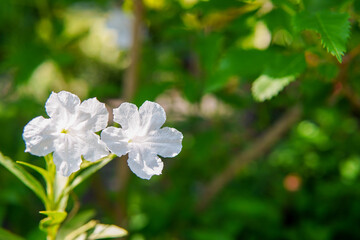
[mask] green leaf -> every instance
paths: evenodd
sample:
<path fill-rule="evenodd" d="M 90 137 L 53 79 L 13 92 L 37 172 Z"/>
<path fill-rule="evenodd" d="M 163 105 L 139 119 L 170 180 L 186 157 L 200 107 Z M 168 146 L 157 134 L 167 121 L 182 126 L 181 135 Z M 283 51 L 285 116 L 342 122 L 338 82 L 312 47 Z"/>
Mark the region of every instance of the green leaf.
<path fill-rule="evenodd" d="M 213 92 L 218 90 L 224 87 L 228 82 L 231 78 L 231 76 L 239 76 L 242 78 L 248 78 L 255 77 L 262 73 L 266 67 L 268 63 L 268 59 L 272 58 L 273 54 L 271 51 L 253 50 L 244 50 L 236 48 L 230 48 L 224 55 L 220 60 L 218 65 L 213 74 L 207 78 L 205 88 L 205 92 Z"/>
<path fill-rule="evenodd" d="M 0 70 L 11 68 L 15 66 L 18 68 L 15 79 L 15 84 L 20 84 L 28 81 L 34 71 L 40 64 L 46 60 L 46 57 L 49 51 L 43 44 L 41 45 L 37 43 L 32 42 L 28 42 L 28 44 L 23 44 L 15 43 L 10 50 L 9 58 L 0 65 Z"/>
<path fill-rule="evenodd" d="M 29 163 L 20 161 L 16 161 L 16 163 L 26 166 L 36 171 L 41 175 L 42 175 L 42 176 L 46 182 L 49 182 L 52 181 L 48 178 L 50 177 L 47 171 L 44 169 L 40 167 L 33 165 Z"/>
<path fill-rule="evenodd" d="M 73 239 L 74 240 L 86 240 L 87 238 L 87 234 L 85 233 L 82 234 Z"/>
<path fill-rule="evenodd" d="M 213 71 L 218 58 L 219 58 L 220 52 L 222 47 L 223 37 L 222 35 L 221 35 L 213 33 L 205 35 L 200 35 L 197 39 L 197 41 L 195 45 L 195 50 L 200 61 L 201 66 L 207 73 L 211 73 Z M 211 51 L 208 50 L 211 49 Z"/>
<path fill-rule="evenodd" d="M 206 229 L 195 229 L 191 231 L 191 239 L 204 240 L 220 240 L 218 239 L 225 240 L 230 240 L 234 239 L 234 236 L 231 236 L 231 234 L 223 230 L 214 228 L 215 229 L 210 229 L 204 228 Z"/>
<path fill-rule="evenodd" d="M 114 238 L 123 237 L 127 235 L 128 234 L 126 230 L 115 225 L 97 224 L 93 232 L 88 238 L 90 240 L 99 239 L 110 238 Z"/>
<path fill-rule="evenodd" d="M 88 209 L 90 210 L 83 211 L 77 214 L 72 218 L 68 221 L 64 222 L 64 223 L 58 233 L 57 237 L 60 239 L 65 239 L 65 236 L 69 235 L 72 232 L 79 228 L 91 219 L 95 215 L 95 211 L 92 209 Z"/>
<path fill-rule="evenodd" d="M 339 13 L 327 11 L 313 13 L 306 12 L 302 12 L 294 16 L 293 23 L 294 27 L 296 31 L 307 30 L 313 30 L 317 32 L 321 35 L 321 40 L 323 47 L 327 49 L 327 51 L 337 58 L 340 63 L 342 62 L 342 57 L 346 49 L 346 44 L 349 37 L 350 32 L 350 28 L 349 15 L 346 13 Z"/>
<path fill-rule="evenodd" d="M 232 74 L 236 74 L 242 77 L 249 77 L 256 76 L 264 70 L 269 61 L 273 56 L 274 52 L 267 50 L 246 50 L 235 48 L 231 48 L 224 55 L 219 64 L 219 70 L 232 73 Z"/>
<path fill-rule="evenodd" d="M 98 221 L 92 220 L 90 221 L 84 225 L 78 228 L 69 234 L 63 239 L 66 240 L 70 240 L 83 239 L 81 238 L 84 234 L 85 236 L 87 235 L 86 232 L 92 229 L 96 226 L 97 222 Z M 86 239 L 88 238 L 83 238 Z"/>
<path fill-rule="evenodd" d="M 25 239 L 10 232 L 5 229 L 1 228 L 0 229 L 0 239 L 13 240 L 25 240 Z"/>
<path fill-rule="evenodd" d="M 296 76 L 297 76 L 302 73 L 306 69 L 306 65 L 305 58 L 303 54 L 296 54 L 287 56 L 281 55 L 274 55 L 271 61 L 268 66 L 264 72 L 265 74 L 273 77 L 280 78 L 291 75 Z"/>
<path fill-rule="evenodd" d="M 92 220 L 78 228 L 66 236 L 64 239 L 65 240 L 87 239 L 92 240 L 96 239 L 113 238 L 123 237 L 127 235 L 128 233 L 126 230 L 117 226 L 113 225 L 99 224 L 96 220 Z M 83 236 L 87 236 L 86 238 L 82 238 Z"/>
<path fill-rule="evenodd" d="M 37 180 L 29 173 L 23 168 L 14 162 L 14 161 L 7 157 L 3 156 L 0 151 L 0 163 L 12 173 L 28 187 L 41 199 L 46 206 L 48 205 L 48 201 L 43 187 L 38 180 Z"/>
<path fill-rule="evenodd" d="M 303 72 L 306 68 L 306 65 L 304 55 L 300 54 L 302 55 L 284 56 L 280 55 L 274 58 L 272 62 L 263 74 L 258 77 L 253 83 L 252 88 L 252 93 L 254 97 L 257 101 L 264 101 L 270 99 L 275 96 L 285 87 L 290 83 L 295 80 L 297 76 Z"/>
<path fill-rule="evenodd" d="M 41 220 L 39 225 L 40 229 L 44 231 L 53 236 L 55 236 L 58 228 L 59 228 L 60 224 L 64 221 L 67 215 L 67 213 L 63 211 L 40 211 L 41 214 L 47 215 L 47 217 Z"/>
<path fill-rule="evenodd" d="M 265 75 L 261 75 L 260 77 L 255 80 L 252 86 L 252 93 L 254 97 L 257 101 L 264 101 L 270 99 L 274 96 L 278 94 L 281 90 L 291 82 L 295 80 L 295 76 L 288 76 L 280 78 L 273 78 L 269 76 Z"/>
<path fill-rule="evenodd" d="M 48 216 L 48 217 L 41 220 L 41 226 L 46 228 L 55 225 L 57 225 L 63 222 L 67 215 L 67 213 L 63 211 L 40 211 L 40 213 Z"/>

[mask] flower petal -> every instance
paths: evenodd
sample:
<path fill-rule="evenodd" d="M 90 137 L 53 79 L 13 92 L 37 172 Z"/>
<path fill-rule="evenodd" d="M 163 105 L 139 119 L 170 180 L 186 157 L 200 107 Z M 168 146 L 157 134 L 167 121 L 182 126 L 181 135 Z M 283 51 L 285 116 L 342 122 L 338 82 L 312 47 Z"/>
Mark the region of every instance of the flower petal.
<path fill-rule="evenodd" d="M 89 161 L 93 162 L 99 159 L 108 155 L 109 153 L 105 143 L 101 141 L 99 136 L 94 133 L 90 132 L 87 133 L 87 134 L 83 136 L 82 140 L 85 142 L 85 146 L 83 151 L 83 155 L 86 160 Z"/>
<path fill-rule="evenodd" d="M 182 141 L 183 137 L 182 133 L 175 129 L 174 128 L 164 127 L 164 128 L 151 132 L 144 140 L 144 144 L 146 144 L 148 148 L 150 148 L 152 152 L 157 154 L 163 157 L 173 157 L 179 154 L 182 148 Z"/>
<path fill-rule="evenodd" d="M 48 115 L 52 118 L 57 119 L 67 120 L 68 121 L 75 112 L 80 103 L 80 99 L 75 95 L 69 92 L 65 91 L 62 91 L 58 93 L 52 92 L 47 101 L 45 105 L 46 111 Z"/>
<path fill-rule="evenodd" d="M 156 130 L 157 130 L 165 123 L 166 119 L 166 115 L 164 109 L 158 104 L 154 102 L 149 101 L 145 101 L 141 107 L 139 109 L 140 116 L 141 122 L 141 129 L 142 135 L 145 135 L 151 131 Z"/>
<path fill-rule="evenodd" d="M 109 114 L 106 108 L 104 103 L 99 102 L 96 98 L 91 98 L 81 103 L 79 109 L 83 111 L 91 114 L 91 117 L 87 120 L 85 128 L 92 131 L 93 132 L 97 132 L 103 129 L 107 126 Z"/>
<path fill-rule="evenodd" d="M 78 108 L 74 115 L 72 113 L 71 119 L 67 121 L 62 121 L 60 124 L 57 120 L 59 126 L 66 129 L 70 129 L 80 134 L 89 131 L 92 126 L 91 123 L 91 114 L 82 110 L 83 109 Z"/>
<path fill-rule="evenodd" d="M 129 139 L 125 134 L 124 130 L 120 128 L 112 127 L 108 127 L 101 132 L 101 139 L 107 146 L 111 151 L 112 152 L 119 156 L 125 155 L 129 151 L 128 144 Z"/>
<path fill-rule="evenodd" d="M 138 108 L 133 104 L 125 102 L 126 103 L 123 103 L 117 108 L 113 110 L 114 117 L 114 121 L 120 124 L 123 129 L 131 135 L 135 135 L 137 132 L 139 128 L 140 124 L 140 118 Z"/>
<path fill-rule="evenodd" d="M 56 149 L 53 155 L 53 160 L 56 166 L 57 172 L 63 176 L 70 176 L 74 172 L 78 171 L 80 169 L 80 165 L 82 161 L 81 158 L 81 154 L 83 150 L 83 144 L 75 137 L 68 134 L 61 134 L 56 141 Z"/>
<path fill-rule="evenodd" d="M 162 171 L 163 167 L 163 163 L 159 157 L 152 153 L 149 149 L 140 147 L 140 148 L 136 147 L 131 150 L 129 154 L 128 161 L 128 165 L 133 172 L 139 177 L 145 179 L 149 179 L 154 175 L 160 175 Z"/>
<path fill-rule="evenodd" d="M 52 119 L 46 119 L 41 116 L 39 116 L 30 121 L 24 128 L 23 134 L 23 138 L 26 144 L 26 149 L 25 151 L 37 156 L 44 156 L 54 151 L 55 149 L 54 144 L 54 140 L 57 138 L 53 134 L 55 130 L 52 123 Z"/>

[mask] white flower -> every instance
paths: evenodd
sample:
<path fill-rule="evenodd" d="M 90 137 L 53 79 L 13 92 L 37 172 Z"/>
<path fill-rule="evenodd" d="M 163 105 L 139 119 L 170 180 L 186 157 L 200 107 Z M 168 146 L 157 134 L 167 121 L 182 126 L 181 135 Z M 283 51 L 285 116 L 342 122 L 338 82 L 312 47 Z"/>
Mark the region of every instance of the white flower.
<path fill-rule="evenodd" d="M 99 102 L 96 98 L 92 98 L 85 101 L 80 104 L 80 99 L 75 95 L 69 92 L 63 91 L 57 93 L 52 92 L 47 101 L 45 106 L 47 114 L 51 117 L 48 119 L 40 116 L 33 119 L 24 127 L 23 138 L 26 144 L 26 152 L 39 156 L 44 156 L 54 151 L 53 158 L 57 171 L 64 176 L 68 176 L 72 173 L 80 169 L 81 160 L 81 154 L 87 161 L 94 161 L 102 157 L 106 156 L 109 152 L 106 146 L 95 133 L 105 128 L 108 122 L 108 112 L 104 104 Z"/>
<path fill-rule="evenodd" d="M 182 141 L 183 137 L 182 133 L 173 128 L 165 127 L 160 129 L 166 119 L 166 115 L 164 109 L 157 103 L 147 101 L 138 109 L 135 104 L 127 103 L 123 103 L 117 108 L 113 110 L 114 116 L 114 121 L 120 124 L 123 128 L 109 127 L 102 131 L 101 138 L 112 152 L 119 156 L 129 153 L 128 160 L 128 164 L 131 170 L 139 177 L 145 179 L 150 179 L 153 175 L 157 175 L 161 174 L 163 167 L 163 163 L 157 155 L 164 157 L 174 157 L 182 150 Z"/>

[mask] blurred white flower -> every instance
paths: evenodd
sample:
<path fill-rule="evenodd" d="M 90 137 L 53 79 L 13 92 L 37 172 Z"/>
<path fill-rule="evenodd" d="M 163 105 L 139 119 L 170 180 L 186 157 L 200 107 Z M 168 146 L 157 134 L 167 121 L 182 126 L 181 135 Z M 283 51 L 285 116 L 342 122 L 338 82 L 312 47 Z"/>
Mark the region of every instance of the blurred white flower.
<path fill-rule="evenodd" d="M 107 27 L 115 32 L 117 45 L 121 48 L 124 49 L 128 49 L 131 47 L 132 43 L 132 37 L 133 39 L 132 33 L 134 21 L 134 19 L 133 15 L 124 12 L 120 10 L 115 10 L 110 13 L 107 21 L 106 24 Z"/>
<path fill-rule="evenodd" d="M 129 153 L 128 164 L 131 170 L 139 177 L 145 179 L 150 179 L 153 175 L 157 175 L 161 174 L 163 167 L 163 163 L 157 155 L 164 157 L 174 157 L 182 150 L 182 141 L 183 137 L 182 133 L 173 128 L 165 127 L 160 129 L 166 119 L 166 115 L 164 109 L 157 103 L 147 101 L 138 109 L 135 104 L 127 103 L 123 103 L 117 108 L 113 110 L 114 117 L 114 121 L 120 124 L 122 128 L 110 127 L 103 130 L 101 134 L 101 138 L 112 152 L 119 156 Z"/>
<path fill-rule="evenodd" d="M 68 176 L 72 173 L 80 169 L 81 160 L 81 154 L 87 161 L 94 161 L 102 157 L 106 156 L 109 152 L 106 146 L 95 133 L 105 128 L 108 122 L 108 112 L 104 104 L 99 102 L 96 98 L 92 98 L 80 103 L 80 99 L 75 95 L 69 92 L 63 91 L 58 93 L 52 92 L 47 101 L 45 106 L 47 114 L 51 117 L 48 119 L 40 116 L 33 119 L 24 127 L 23 138 L 26 144 L 26 152 L 39 156 L 45 156 L 53 151 L 53 159 L 58 173 L 64 176 Z"/>

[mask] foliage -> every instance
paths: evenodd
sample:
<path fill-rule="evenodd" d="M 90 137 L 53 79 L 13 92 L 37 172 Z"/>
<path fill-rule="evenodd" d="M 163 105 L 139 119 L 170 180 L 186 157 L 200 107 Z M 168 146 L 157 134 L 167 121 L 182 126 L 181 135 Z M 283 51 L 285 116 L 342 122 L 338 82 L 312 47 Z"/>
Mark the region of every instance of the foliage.
<path fill-rule="evenodd" d="M 342 62 L 342 57 L 346 49 L 346 42 L 349 37 L 350 29 L 350 24 L 348 20 L 349 18 L 348 14 L 344 13 L 335 13 L 330 11 L 328 12 L 322 12 L 311 14 L 306 12 L 302 12 L 298 14 L 294 17 L 294 25 L 295 29 L 300 30 L 308 29 L 316 31 L 321 34 L 322 44 L 327 50 L 329 52 L 337 58 L 340 63 Z"/>
<path fill-rule="evenodd" d="M 78 237 L 89 237 L 96 232 L 97 219 L 106 224 L 114 223 L 127 229 L 131 240 L 150 239 L 317 239 L 360 239 L 360 233 L 356 231 L 360 216 L 360 137 L 359 133 L 360 89 L 360 5 L 358 0 L 255 0 L 251 1 L 217 0 L 143 0 L 140 58 L 137 66 L 135 90 L 131 101 L 139 106 L 146 100 L 156 101 L 165 108 L 171 126 L 184 133 L 183 150 L 176 159 L 164 159 L 163 174 L 146 181 L 127 173 L 123 158 L 111 160 L 105 167 L 99 162 L 74 175 L 72 185 L 68 185 L 69 201 L 66 210 L 75 209 L 63 222 L 59 231 L 59 238 L 63 239 L 72 233 Z M 21 137 L 24 125 L 35 116 L 44 115 L 43 104 L 51 91 L 70 90 L 84 99 L 95 96 L 112 108 L 118 107 L 124 93 L 129 91 L 125 83 L 129 80 L 133 50 L 119 47 L 116 40 L 117 31 L 106 27 L 107 16 L 120 9 L 130 14 L 138 1 L 79 1 L 57 0 L 29 1 L 0 1 L 0 134 L 0 150 L 6 157 L 0 156 L 0 162 L 8 169 L 0 167 L 0 238 L 37 240 L 46 238 L 37 225 L 44 216 L 36 213 L 45 210 L 37 196 L 44 197 L 46 179 L 38 168 L 46 169 L 46 161 L 24 153 L 25 146 Z M 258 157 L 244 164 L 215 195 L 204 210 L 200 210 L 205 193 L 213 179 L 220 176 L 245 150 L 258 152 Z M 300 105 L 303 111 L 299 119 L 265 150 L 256 145 L 276 124 L 294 105 Z M 22 179 L 35 194 L 22 185 L 16 178 Z M 103 170 L 89 178 L 99 167 Z M 17 173 L 15 178 L 8 170 Z"/>
<path fill-rule="evenodd" d="M 67 216 L 66 208 L 70 191 L 72 190 L 92 174 L 103 167 L 113 159 L 115 158 L 114 153 L 95 162 L 85 164 L 80 172 L 69 177 L 58 176 L 55 172 L 55 166 L 53 162 L 52 155 L 45 156 L 46 166 L 46 170 L 28 163 L 22 162 L 17 162 L 29 167 L 42 175 L 46 184 L 46 194 L 42 185 L 28 172 L 12 160 L 4 156 L 0 153 L 0 164 L 7 168 L 11 172 L 28 187 L 43 201 L 46 211 L 40 211 L 39 213 L 48 216 L 40 221 L 39 228 L 43 231 L 47 233 L 47 239 L 52 240 L 59 239 L 58 232 L 61 224 L 63 223 Z M 94 239 L 113 238 L 127 236 L 127 231 L 114 225 L 101 224 L 94 220 L 91 220 L 90 222 L 76 229 L 71 227 L 73 231 L 64 236 L 64 240 L 70 240 L 82 238 Z M 10 238 L 17 238 L 5 230 L 2 230 L 1 234 Z M 90 234 L 86 233 L 90 230 L 94 230 Z"/>

